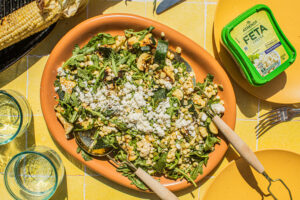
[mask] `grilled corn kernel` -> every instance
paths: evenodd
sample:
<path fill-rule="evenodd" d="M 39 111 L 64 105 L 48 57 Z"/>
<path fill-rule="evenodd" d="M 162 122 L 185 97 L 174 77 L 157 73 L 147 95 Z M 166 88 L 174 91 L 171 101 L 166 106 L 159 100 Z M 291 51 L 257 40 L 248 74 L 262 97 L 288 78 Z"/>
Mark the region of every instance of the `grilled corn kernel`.
<path fill-rule="evenodd" d="M 176 53 L 181 54 L 182 50 L 181 47 L 176 47 Z"/>

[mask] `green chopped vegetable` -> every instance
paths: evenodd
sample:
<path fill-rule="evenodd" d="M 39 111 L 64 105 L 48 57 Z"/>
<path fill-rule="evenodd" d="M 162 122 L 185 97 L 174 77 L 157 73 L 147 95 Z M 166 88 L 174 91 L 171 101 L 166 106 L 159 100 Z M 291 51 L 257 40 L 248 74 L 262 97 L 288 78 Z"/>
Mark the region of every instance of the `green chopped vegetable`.
<path fill-rule="evenodd" d="M 158 40 L 157 48 L 156 49 L 155 56 L 154 58 L 155 62 L 163 64 L 165 63 L 166 56 L 168 51 L 168 42 L 163 40 Z"/>
<path fill-rule="evenodd" d="M 154 168 L 158 173 L 162 173 L 166 165 L 166 161 L 167 153 L 163 153 L 165 154 L 162 154 L 160 158 L 158 160 L 154 166 Z"/>

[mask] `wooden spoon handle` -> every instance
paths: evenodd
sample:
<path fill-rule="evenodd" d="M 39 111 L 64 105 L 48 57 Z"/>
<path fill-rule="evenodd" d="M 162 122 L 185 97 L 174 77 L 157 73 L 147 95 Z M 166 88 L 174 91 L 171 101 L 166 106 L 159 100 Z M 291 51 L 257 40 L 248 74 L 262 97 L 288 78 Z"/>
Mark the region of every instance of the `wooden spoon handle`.
<path fill-rule="evenodd" d="M 143 169 L 139 168 L 135 171 L 135 173 L 150 189 L 160 197 L 160 199 L 165 200 L 178 200 L 178 198 L 170 191 L 156 180 L 146 172 Z"/>
<path fill-rule="evenodd" d="M 226 138 L 234 147 L 239 153 L 254 169 L 260 173 L 262 173 L 265 171 L 263 166 L 254 153 L 249 147 L 233 130 L 218 116 L 214 116 L 213 119 L 212 119 L 215 124 L 220 130 Z"/>

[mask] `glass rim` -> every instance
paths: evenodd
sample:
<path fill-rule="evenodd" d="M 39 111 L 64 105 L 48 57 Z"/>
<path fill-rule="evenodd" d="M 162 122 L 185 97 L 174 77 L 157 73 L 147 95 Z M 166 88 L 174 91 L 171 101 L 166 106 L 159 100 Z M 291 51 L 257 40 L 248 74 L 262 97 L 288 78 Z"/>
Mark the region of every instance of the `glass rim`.
<path fill-rule="evenodd" d="M 42 153 L 34 151 L 25 151 L 23 152 L 22 152 L 13 156 L 6 166 L 4 173 L 4 178 L 5 186 L 10 195 L 17 200 L 22 200 L 20 197 L 16 196 L 16 195 L 12 190 L 8 183 L 7 178 L 8 169 L 14 160 L 21 156 L 25 155 L 26 154 L 36 154 L 40 156 L 41 156 L 49 162 L 54 170 L 55 176 L 55 185 L 52 187 L 53 188 L 46 191 L 51 191 L 49 195 L 42 199 L 46 200 L 50 199 L 55 192 L 58 186 L 58 175 L 57 170 L 55 167 L 55 166 L 51 160 L 52 159 L 50 159 Z M 37 192 L 33 192 L 27 189 L 20 186 L 23 189 L 30 194 L 35 195 L 40 194 L 42 193 Z M 14 178 L 16 179 L 15 175 Z"/>
<path fill-rule="evenodd" d="M 0 90 L 0 94 L 6 95 L 7 96 L 14 101 L 14 102 L 17 106 L 20 114 L 20 121 L 19 126 L 17 130 L 11 137 L 6 140 L 5 140 L 2 142 L 0 142 L 0 145 L 3 145 L 8 143 L 12 141 L 19 133 L 21 129 L 23 122 L 23 113 L 21 108 L 17 100 L 10 94 L 6 91 L 4 90 Z"/>

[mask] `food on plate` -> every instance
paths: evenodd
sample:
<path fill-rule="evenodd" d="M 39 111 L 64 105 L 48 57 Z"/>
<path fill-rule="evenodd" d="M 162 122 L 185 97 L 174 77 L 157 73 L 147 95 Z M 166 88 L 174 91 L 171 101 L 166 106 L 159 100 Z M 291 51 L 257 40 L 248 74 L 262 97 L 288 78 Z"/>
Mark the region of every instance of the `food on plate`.
<path fill-rule="evenodd" d="M 36 33 L 45 29 L 62 17 L 70 17 L 74 15 L 78 10 L 82 8 L 87 4 L 88 0 L 36 0 L 20 8 L 8 15 L 0 19 L 0 50 L 1 50 L 22 40 Z"/>
<path fill-rule="evenodd" d="M 95 36 L 83 47 L 75 46 L 72 56 L 57 69 L 57 75 L 54 86 L 58 96 L 55 110 L 66 131 L 67 138 L 82 131 L 93 131 L 94 149 L 100 149 L 107 146 L 115 148 L 114 159 L 122 162 L 127 159 L 137 167 L 141 167 L 151 175 L 164 176 L 171 179 L 179 179 L 184 178 L 195 185 L 194 181 L 202 172 L 202 168 L 209 159 L 208 154 L 214 150 L 214 146 L 220 141 L 217 136 L 218 131 L 205 110 L 210 107 L 216 113 L 222 117 L 225 110 L 223 101 L 218 94 L 219 90 L 223 90 L 222 86 L 213 82 L 213 76 L 208 73 L 203 82 L 195 82 L 195 74 L 185 64 L 177 59 L 182 50 L 178 47 L 175 52 L 169 50 L 168 41 L 163 38 L 157 38 L 152 34 L 153 26 L 141 31 L 125 30 L 123 35 L 112 36 L 106 33 L 100 33 Z M 130 179 L 139 189 L 148 189 L 125 164 L 116 169 Z M 86 160 L 92 159 L 79 149 Z"/>

